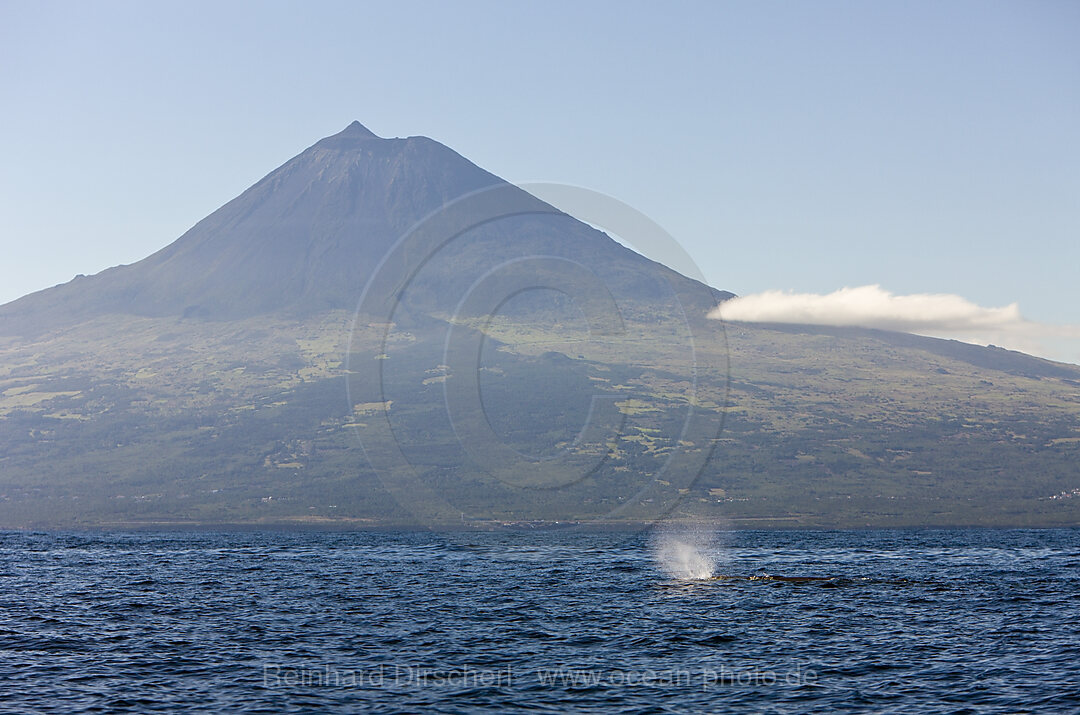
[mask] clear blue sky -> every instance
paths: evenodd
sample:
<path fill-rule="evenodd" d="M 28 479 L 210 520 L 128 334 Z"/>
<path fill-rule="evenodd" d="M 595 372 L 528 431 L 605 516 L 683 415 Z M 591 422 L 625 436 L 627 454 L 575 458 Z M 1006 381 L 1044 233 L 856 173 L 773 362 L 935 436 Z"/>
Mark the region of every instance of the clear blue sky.
<path fill-rule="evenodd" d="M 821 293 L 874 282 L 895 293 L 947 292 L 989 307 L 1016 302 L 1031 320 L 1080 324 L 1080 3 L 1071 1 L 576 3 L 39 2 L 0 0 L 0 302 L 149 254 L 304 148 L 357 119 L 382 136 L 429 135 L 510 181 L 560 181 L 608 193 L 650 216 L 675 235 L 715 286 L 743 294 L 776 288 Z"/>

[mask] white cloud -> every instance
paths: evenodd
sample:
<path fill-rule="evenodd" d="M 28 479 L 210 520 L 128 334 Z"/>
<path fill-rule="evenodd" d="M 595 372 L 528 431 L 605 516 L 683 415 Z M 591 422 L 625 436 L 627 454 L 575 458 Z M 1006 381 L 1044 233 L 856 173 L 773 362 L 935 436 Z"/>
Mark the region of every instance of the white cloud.
<path fill-rule="evenodd" d="M 866 327 L 954 339 L 980 344 L 992 344 L 1062 361 L 1080 363 L 1080 326 L 1043 324 L 1024 319 L 1016 303 L 998 308 L 982 307 L 960 296 L 949 294 L 894 295 L 875 284 L 852 288 L 844 288 L 828 294 L 819 294 L 770 291 L 738 297 L 727 301 L 711 313 L 710 317 L 729 321 Z"/>

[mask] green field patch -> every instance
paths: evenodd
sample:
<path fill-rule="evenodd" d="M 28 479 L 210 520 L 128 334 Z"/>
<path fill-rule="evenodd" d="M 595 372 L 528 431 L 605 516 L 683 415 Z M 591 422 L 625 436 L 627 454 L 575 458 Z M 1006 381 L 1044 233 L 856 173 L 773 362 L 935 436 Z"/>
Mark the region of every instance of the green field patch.
<path fill-rule="evenodd" d="M 660 408 L 653 406 L 652 403 L 637 399 L 630 399 L 614 403 L 619 412 L 625 415 L 635 415 L 654 412 L 659 412 Z"/>
<path fill-rule="evenodd" d="M 56 398 L 67 397 L 72 397 L 80 395 L 82 391 L 59 391 L 55 392 L 24 392 L 17 394 L 0 398 L 0 412 L 7 412 L 14 409 L 34 407 L 40 404 Z"/>
<path fill-rule="evenodd" d="M 643 449 L 645 453 L 651 456 L 658 456 L 670 452 L 671 448 L 661 444 L 662 440 L 655 438 L 648 434 L 642 433 L 632 435 L 624 435 L 620 438 L 624 441 L 639 444 Z"/>
<path fill-rule="evenodd" d="M 64 410 L 55 412 L 44 415 L 46 417 L 56 419 L 68 420 L 87 421 L 91 419 L 89 416 Z"/>
<path fill-rule="evenodd" d="M 39 386 L 35 384 L 26 385 L 7 389 L 2 393 L 4 397 L 11 397 L 32 392 Z"/>
<path fill-rule="evenodd" d="M 353 412 L 357 415 L 373 415 L 385 411 L 389 411 L 393 403 L 393 399 L 382 402 L 359 403 L 354 406 Z"/>

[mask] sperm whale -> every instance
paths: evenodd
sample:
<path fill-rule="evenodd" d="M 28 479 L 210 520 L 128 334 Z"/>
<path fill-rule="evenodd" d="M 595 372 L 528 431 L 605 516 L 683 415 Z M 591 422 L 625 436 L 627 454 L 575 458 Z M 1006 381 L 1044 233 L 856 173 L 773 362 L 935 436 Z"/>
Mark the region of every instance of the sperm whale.
<path fill-rule="evenodd" d="M 712 577 L 712 580 L 736 580 L 759 581 L 770 581 L 796 583 L 816 582 L 833 581 L 835 577 L 821 576 L 787 576 L 764 574 L 744 576 L 737 576 L 717 575 Z"/>

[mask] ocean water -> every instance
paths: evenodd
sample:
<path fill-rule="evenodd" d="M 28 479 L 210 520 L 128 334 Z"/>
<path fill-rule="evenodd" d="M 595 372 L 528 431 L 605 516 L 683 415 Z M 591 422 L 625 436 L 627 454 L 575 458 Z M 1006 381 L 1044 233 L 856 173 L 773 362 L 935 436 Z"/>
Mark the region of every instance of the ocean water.
<path fill-rule="evenodd" d="M 0 711 L 7 712 L 586 712 L 674 713 L 685 712 L 1080 712 L 1080 530 L 990 530 L 766 532 L 690 533 L 280 533 L 0 533 Z"/>

